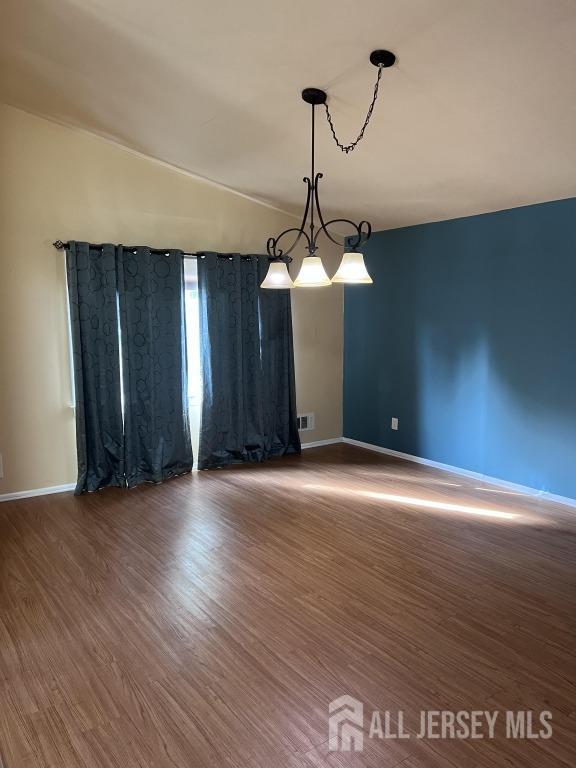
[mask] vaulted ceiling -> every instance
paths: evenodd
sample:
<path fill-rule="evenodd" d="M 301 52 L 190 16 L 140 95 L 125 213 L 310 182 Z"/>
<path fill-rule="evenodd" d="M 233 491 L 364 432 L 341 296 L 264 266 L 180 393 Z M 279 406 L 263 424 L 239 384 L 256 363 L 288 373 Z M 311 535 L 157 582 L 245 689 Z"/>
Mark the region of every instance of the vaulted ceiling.
<path fill-rule="evenodd" d="M 323 111 L 318 112 L 317 169 L 324 172 L 321 196 L 328 213 L 369 218 L 378 229 L 454 217 L 576 195 L 576 2 L 570 0 L 207 0 L 3 0 L 0 33 L 0 100 L 100 135 L 293 212 L 300 210 L 305 190 L 301 178 L 309 172 L 309 108 L 300 99 L 301 88 L 312 85 L 327 90 L 338 133 L 347 141 L 358 133 L 370 99 L 376 71 L 367 60 L 371 49 L 388 47 L 398 55 L 397 65 L 383 74 L 380 97 L 364 141 L 351 155 L 343 155 L 332 141 Z"/>

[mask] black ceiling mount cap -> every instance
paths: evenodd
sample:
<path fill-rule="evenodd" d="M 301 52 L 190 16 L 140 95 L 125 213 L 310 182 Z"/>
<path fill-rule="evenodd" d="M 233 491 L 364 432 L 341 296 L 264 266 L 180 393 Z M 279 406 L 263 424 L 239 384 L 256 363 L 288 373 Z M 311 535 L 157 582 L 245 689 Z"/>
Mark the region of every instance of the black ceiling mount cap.
<path fill-rule="evenodd" d="M 315 88 L 305 88 L 302 92 L 302 98 L 306 103 L 314 105 L 324 104 L 326 102 L 327 94 L 323 91 L 319 89 Z"/>
<path fill-rule="evenodd" d="M 387 50 L 374 50 L 370 55 L 370 61 L 373 65 L 378 66 L 382 66 L 386 68 L 393 66 L 396 60 L 395 54 Z"/>

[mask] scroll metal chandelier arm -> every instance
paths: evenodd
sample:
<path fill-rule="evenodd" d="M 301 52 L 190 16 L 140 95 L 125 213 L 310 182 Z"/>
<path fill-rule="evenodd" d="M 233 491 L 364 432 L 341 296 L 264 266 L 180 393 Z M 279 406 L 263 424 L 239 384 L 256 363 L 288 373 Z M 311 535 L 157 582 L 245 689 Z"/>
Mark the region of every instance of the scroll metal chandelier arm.
<path fill-rule="evenodd" d="M 366 242 L 370 238 L 372 230 L 371 225 L 368 221 L 363 220 L 357 224 L 349 219 L 341 218 L 336 218 L 325 222 L 322 213 L 318 193 L 318 181 L 323 177 L 323 173 L 318 173 L 315 178 L 313 187 L 314 191 L 314 200 L 319 220 L 321 225 L 313 238 L 313 245 L 316 246 L 316 240 L 322 231 L 330 241 L 339 246 L 344 246 L 347 241 L 351 248 L 356 249 L 362 242 Z M 338 223 L 349 225 L 356 230 L 356 235 L 352 235 L 345 237 L 342 241 L 335 238 L 328 229 L 329 226 Z"/>
<path fill-rule="evenodd" d="M 267 252 L 270 257 L 278 259 L 287 257 L 299 242 L 302 237 L 306 238 L 308 251 L 312 246 L 312 242 L 305 230 L 306 223 L 312 198 L 312 183 L 308 177 L 304 177 L 303 180 L 307 185 L 307 196 L 301 224 L 299 228 L 294 227 L 285 230 L 276 237 L 270 237 L 267 242 Z M 280 240 L 286 235 L 292 233 L 298 233 L 291 246 L 286 251 L 278 247 Z"/>

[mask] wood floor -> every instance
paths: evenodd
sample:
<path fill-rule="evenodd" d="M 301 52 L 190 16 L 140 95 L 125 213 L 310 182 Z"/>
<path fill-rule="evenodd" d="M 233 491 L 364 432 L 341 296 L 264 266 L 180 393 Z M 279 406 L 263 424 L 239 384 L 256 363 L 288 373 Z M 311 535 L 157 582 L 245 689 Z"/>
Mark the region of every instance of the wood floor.
<path fill-rule="evenodd" d="M 353 766 L 419 768 L 544 768 L 576 765 L 576 510 L 498 491 L 469 480 L 339 444 L 263 465 L 200 473 L 128 492 L 115 489 L 79 498 L 64 494 L 0 504 L 0 749 L 5 768 L 218 767 L 300 768 Z M 553 730 L 550 740 L 512 740 L 497 724 L 495 740 L 416 739 L 420 710 L 551 710 Z M 328 752 L 328 702 L 345 693 L 363 701 L 366 728 L 363 753 Z M 401 709 L 411 739 L 368 739 L 371 710 L 391 711 L 394 724 Z"/>

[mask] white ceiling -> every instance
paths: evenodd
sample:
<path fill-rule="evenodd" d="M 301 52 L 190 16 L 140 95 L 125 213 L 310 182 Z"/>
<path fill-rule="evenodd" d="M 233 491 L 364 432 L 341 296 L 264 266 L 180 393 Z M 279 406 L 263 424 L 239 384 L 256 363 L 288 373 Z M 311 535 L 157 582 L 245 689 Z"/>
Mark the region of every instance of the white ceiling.
<path fill-rule="evenodd" d="M 358 132 L 370 99 L 376 71 L 367 60 L 372 48 L 391 48 L 398 56 L 397 66 L 383 73 L 380 97 L 364 142 L 348 157 L 333 144 L 322 110 L 317 113 L 317 169 L 324 172 L 320 198 L 328 213 L 370 219 L 377 229 L 465 215 L 576 195 L 576 0 L 567 0 L 183 0 L 3 0 L 0 33 L 0 100 L 93 132 L 296 213 L 301 210 L 305 188 L 300 178 L 309 173 L 309 108 L 299 98 L 303 86 L 326 88 L 338 132 L 347 142 Z"/>

